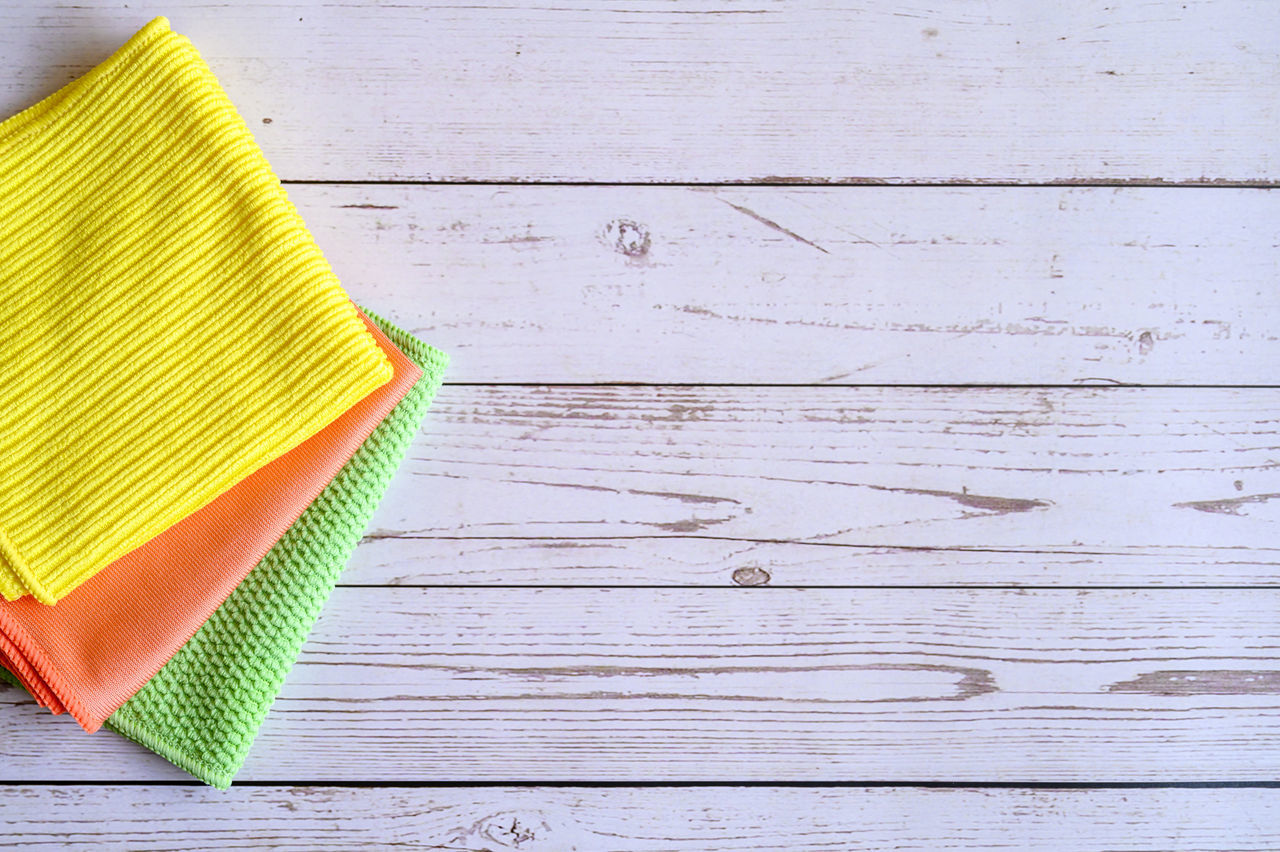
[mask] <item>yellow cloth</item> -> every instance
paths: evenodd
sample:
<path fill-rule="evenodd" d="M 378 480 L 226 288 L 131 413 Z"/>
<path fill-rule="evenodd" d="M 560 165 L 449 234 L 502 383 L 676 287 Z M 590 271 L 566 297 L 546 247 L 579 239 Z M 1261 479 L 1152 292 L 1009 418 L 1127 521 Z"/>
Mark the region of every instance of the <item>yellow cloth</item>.
<path fill-rule="evenodd" d="M 191 43 L 158 17 L 87 75 L 0 124 L 0 593 L 12 600 L 28 593 L 51 604 L 105 566 L 199 508 L 249 474 L 316 433 L 392 376 L 392 366 L 368 332 L 240 118 Z"/>

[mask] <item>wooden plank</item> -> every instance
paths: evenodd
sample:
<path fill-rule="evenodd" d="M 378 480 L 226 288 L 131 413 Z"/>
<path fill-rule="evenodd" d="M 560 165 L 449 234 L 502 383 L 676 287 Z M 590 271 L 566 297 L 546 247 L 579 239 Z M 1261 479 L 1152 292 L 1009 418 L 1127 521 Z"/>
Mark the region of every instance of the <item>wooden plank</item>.
<path fill-rule="evenodd" d="M 1269 781 L 1280 772 L 1280 590 L 1065 590 L 421 589 L 343 588 L 337 591 L 267 721 L 240 779 L 277 782 L 380 781 L 548 783 L 674 781 L 1110 782 Z M 182 777 L 111 733 L 86 734 L 7 689 L 0 692 L 0 733 L 8 781 L 77 779 L 91 766 L 99 781 Z"/>
<path fill-rule="evenodd" d="M 715 584 L 765 579 L 783 585 L 934 584 L 1063 584 L 1067 585 L 1273 583 L 1280 581 L 1275 532 L 1280 515 L 1279 389 L 1075 388 L 1039 389 L 445 386 L 377 515 L 347 583 Z"/>
<path fill-rule="evenodd" d="M 1273 33 L 1280 29 L 1280 7 L 1265 0 L 1232 3 L 1093 0 L 1064 5 L 992 0 L 979 6 L 849 2 L 729 3 L 708 0 L 535 4 L 517 0 L 461 5 L 385 4 L 229 3 L 171 0 L 164 11 L 202 50 L 284 178 L 317 180 L 658 181 L 1275 181 L 1280 170 L 1273 141 L 1280 133 L 1280 79 Z M 89 68 L 153 14 L 126 6 L 91 3 L 57 8 L 12 3 L 0 13 L 0 30 L 11 34 L 0 56 L 0 106 L 7 115 Z"/>
<path fill-rule="evenodd" d="M 716 787 L 668 788 L 563 788 L 359 789 L 324 787 L 237 788 L 224 792 L 199 788 L 81 787 L 0 788 L 0 809 L 5 813 L 4 840 L 27 848 L 225 849 L 264 846 L 281 850 L 339 850 L 399 847 L 465 852 L 754 852 L 784 849 L 797 852 L 861 849 L 937 852 L 1015 848 L 1029 852 L 1058 852 L 1068 837 L 1075 852 L 1250 852 L 1280 845 L 1280 792 L 1263 789 L 1131 789 L 1125 790 Z"/>
<path fill-rule="evenodd" d="M 1059 552 L 1045 549 L 1005 550 L 980 547 L 883 546 L 830 544 L 822 542 L 754 541 L 748 538 L 701 538 L 666 535 L 572 538 L 537 537 L 432 537 L 384 530 L 362 542 L 342 580 L 347 585 L 580 587 L 655 586 L 765 586 L 780 587 L 922 585 L 951 586 L 1022 586 L 1041 587 L 1274 585 L 1280 583 L 1280 555 L 1268 546 L 1165 547 L 1156 542 L 1117 546 L 1108 552 L 1069 549 Z M 381 509 L 381 519 L 393 524 L 398 507 L 392 503 Z"/>
<path fill-rule="evenodd" d="M 291 193 L 353 297 L 421 333 L 454 356 L 449 381 L 485 382 L 814 383 L 1044 383 L 1277 384 L 1280 338 L 1270 321 L 1280 308 L 1275 281 L 1280 274 L 1280 191 L 1231 189 L 931 188 L 358 187 L 290 186 Z"/>

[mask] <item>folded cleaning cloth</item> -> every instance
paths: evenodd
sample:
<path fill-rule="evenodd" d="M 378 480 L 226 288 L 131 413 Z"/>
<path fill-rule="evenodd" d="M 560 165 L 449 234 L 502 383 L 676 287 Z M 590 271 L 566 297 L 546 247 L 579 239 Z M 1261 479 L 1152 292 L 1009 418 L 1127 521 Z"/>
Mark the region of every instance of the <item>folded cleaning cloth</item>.
<path fill-rule="evenodd" d="M 422 377 L 315 501 L 186 644 L 138 692 L 108 719 L 107 726 L 151 749 L 212 786 L 226 789 L 243 763 L 260 726 L 324 604 L 419 429 L 448 364 L 448 356 L 370 313 L 389 338 L 424 370 Z"/>
<path fill-rule="evenodd" d="M 0 553 L 0 593 L 9 600 L 31 593 L 41 603 L 52 604 L 102 568 L 204 505 L 232 485 L 317 432 L 393 376 L 392 366 L 360 319 L 246 127 L 193 46 L 158 17 L 88 74 L 0 124 Z"/>
<path fill-rule="evenodd" d="M 0 602 L 0 661 L 41 704 L 57 714 L 67 710 L 88 731 L 94 731 L 169 660 L 299 517 L 421 376 L 421 371 L 371 323 L 367 325 L 394 366 L 395 376 L 314 436 L 245 478 L 205 506 L 106 567 L 54 608 L 26 599 Z"/>

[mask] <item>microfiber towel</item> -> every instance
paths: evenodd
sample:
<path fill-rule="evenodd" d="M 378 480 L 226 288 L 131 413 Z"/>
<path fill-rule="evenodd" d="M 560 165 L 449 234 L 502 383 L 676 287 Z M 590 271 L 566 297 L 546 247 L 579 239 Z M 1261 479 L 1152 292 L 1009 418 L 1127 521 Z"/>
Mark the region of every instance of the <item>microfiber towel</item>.
<path fill-rule="evenodd" d="M 315 501 L 195 634 L 152 679 L 107 720 L 108 726 L 154 751 L 209 784 L 224 789 L 242 765 L 259 728 L 316 619 L 422 423 L 428 407 L 440 385 L 449 357 L 370 313 L 394 343 L 421 367 L 424 374 Z"/>
<path fill-rule="evenodd" d="M 57 713 L 68 711 L 88 731 L 94 731 L 169 660 L 298 518 L 422 375 L 421 369 L 398 350 L 373 323 L 366 324 L 394 367 L 395 376 L 315 435 L 237 483 L 208 504 L 102 570 L 54 608 L 28 598 L 0 602 L 0 661 L 42 705 Z"/>
<path fill-rule="evenodd" d="M 190 42 L 158 17 L 86 75 L 0 124 L 0 591 L 7 600 L 29 594 L 52 605 L 90 576 L 204 505 L 249 474 L 301 443 L 392 377 L 393 368 L 359 317 L 245 125 Z"/>

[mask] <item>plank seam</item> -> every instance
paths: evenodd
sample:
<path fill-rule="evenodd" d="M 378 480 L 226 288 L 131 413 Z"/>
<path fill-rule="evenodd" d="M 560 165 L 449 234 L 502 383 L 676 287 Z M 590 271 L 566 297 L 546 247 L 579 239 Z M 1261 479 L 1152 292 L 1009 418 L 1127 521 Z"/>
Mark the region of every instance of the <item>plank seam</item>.
<path fill-rule="evenodd" d="M 1216 384 L 1194 383 L 1183 384 L 1139 383 L 1126 383 L 1108 379 L 1089 383 L 1041 383 L 1019 384 L 971 383 L 760 383 L 670 382 L 664 383 L 632 381 L 587 382 L 537 381 L 504 382 L 500 381 L 445 381 L 445 387 L 518 388 L 604 388 L 625 387 L 682 389 L 727 388 L 758 389 L 762 388 L 805 389 L 845 388 L 852 389 L 946 389 L 969 390 L 1041 390 L 1064 389 L 1100 390 L 1142 389 L 1213 390 L 1280 390 L 1280 384 Z M 430 331 L 429 327 L 413 331 Z"/>
<path fill-rule="evenodd" d="M 285 185 L 402 186 L 517 186 L 638 188 L 645 187 L 686 187 L 731 188 L 754 187 L 791 188 L 803 187 L 898 188 L 952 188 L 963 187 L 996 188 L 1151 188 L 1171 189 L 1204 188 L 1241 189 L 1271 189 L 1280 187 L 1280 181 L 1217 178 L 1202 180 L 1170 181 L 1159 179 L 1126 179 L 1107 181 L 1084 179 L 1066 179 L 1034 182 L 970 179 L 918 182 L 868 178 L 864 179 L 823 179 L 710 181 L 706 182 L 674 181 L 599 181 L 480 179 L 440 180 L 390 179 L 289 179 L 280 181 Z"/>
<path fill-rule="evenodd" d="M 267 788 L 290 787 L 323 788 L 438 789 L 522 787 L 542 788 L 639 789 L 736 788 L 878 788 L 931 789 L 1089 790 L 1169 789 L 1280 789 L 1280 781 L 1249 781 L 1223 780 L 1188 782 L 1071 782 L 1037 781 L 1012 782 L 972 781 L 853 780 L 845 781 L 596 781 L 511 779 L 507 780 L 447 780 L 425 781 L 341 780 L 294 781 L 284 780 L 251 780 L 234 782 L 232 788 Z M 53 787 L 188 787 L 204 789 L 205 785 L 195 781 L 127 779 L 123 780 L 55 779 L 42 780 L 2 779 L 0 784 L 8 786 Z"/>

